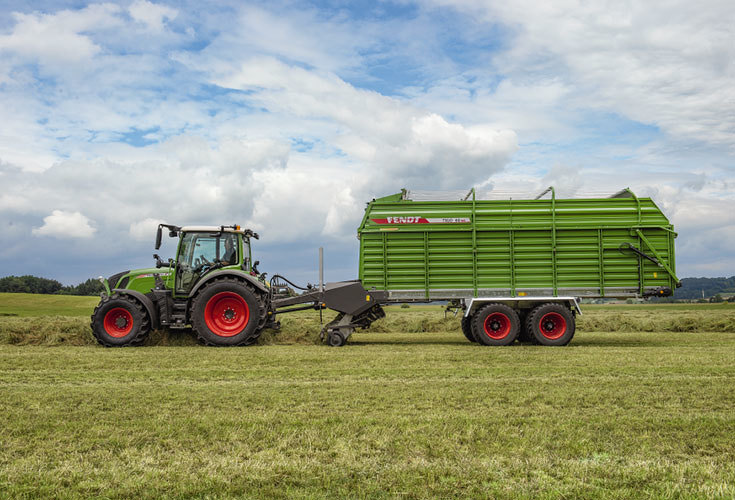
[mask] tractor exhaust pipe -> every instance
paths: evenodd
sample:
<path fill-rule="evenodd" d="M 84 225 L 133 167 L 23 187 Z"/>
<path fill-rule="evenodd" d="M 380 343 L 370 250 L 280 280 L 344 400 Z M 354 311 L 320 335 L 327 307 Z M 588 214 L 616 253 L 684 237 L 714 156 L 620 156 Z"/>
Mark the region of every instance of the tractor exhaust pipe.
<path fill-rule="evenodd" d="M 323 247 L 319 247 L 319 291 L 322 292 L 324 291 L 324 274 L 323 251 Z"/>

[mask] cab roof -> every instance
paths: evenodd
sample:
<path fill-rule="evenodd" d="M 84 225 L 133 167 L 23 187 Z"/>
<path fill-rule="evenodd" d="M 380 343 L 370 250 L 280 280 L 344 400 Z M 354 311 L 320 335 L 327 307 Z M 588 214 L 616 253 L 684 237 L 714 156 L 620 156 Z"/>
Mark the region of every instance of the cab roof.
<path fill-rule="evenodd" d="M 240 227 L 240 229 L 236 229 L 231 226 L 185 226 L 180 229 L 183 232 L 208 232 L 210 233 L 217 232 L 234 233 L 245 234 L 246 230 Z"/>

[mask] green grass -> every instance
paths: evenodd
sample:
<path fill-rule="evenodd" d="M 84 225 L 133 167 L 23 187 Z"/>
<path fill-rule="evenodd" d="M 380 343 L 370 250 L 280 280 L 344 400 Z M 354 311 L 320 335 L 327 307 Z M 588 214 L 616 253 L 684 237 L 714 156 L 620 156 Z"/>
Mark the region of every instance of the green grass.
<path fill-rule="evenodd" d="M 237 349 L 162 347 L 107 349 L 92 347 L 0 347 L 0 497 L 13 498 L 28 496 L 136 498 L 231 497 L 432 497 L 515 498 L 732 497 L 735 493 L 734 335 L 722 334 L 581 334 L 573 346 L 561 349 L 526 346 L 486 349 L 470 345 L 452 334 L 362 334 L 342 350 L 313 345 L 265 346 Z"/>
<path fill-rule="evenodd" d="M 60 316 L 78 317 L 83 316 L 89 317 L 100 298 L 96 297 L 57 295 L 51 295 L 16 293 L 0 293 L 0 317 Z"/>
<path fill-rule="evenodd" d="M 334 349 L 312 343 L 319 315 L 305 312 L 284 319 L 284 332 L 264 339 L 265 345 L 227 349 L 199 347 L 187 334 L 172 336 L 156 331 L 156 346 L 109 350 L 93 345 L 0 345 L 0 498 L 56 497 L 149 498 L 450 498 L 733 498 L 735 486 L 735 330 L 713 331 L 597 331 L 581 329 L 570 346 L 561 349 L 521 345 L 504 348 L 482 348 L 468 343 L 456 327 L 456 318 L 444 320 L 440 308 L 413 306 L 409 309 L 389 308 L 388 317 L 371 332 L 357 332 L 346 347 Z M 586 321 L 612 322 L 631 315 L 644 324 L 676 325 L 687 318 L 732 317 L 732 306 L 674 309 L 634 306 L 584 307 Z M 47 335 L 42 344 L 65 344 L 84 337 L 62 329 L 88 328 L 87 317 L 0 317 L 0 334 L 12 325 L 20 328 L 12 335 Z M 59 335 L 40 332 L 55 324 Z M 34 307 L 20 304 L 29 314 Z"/>

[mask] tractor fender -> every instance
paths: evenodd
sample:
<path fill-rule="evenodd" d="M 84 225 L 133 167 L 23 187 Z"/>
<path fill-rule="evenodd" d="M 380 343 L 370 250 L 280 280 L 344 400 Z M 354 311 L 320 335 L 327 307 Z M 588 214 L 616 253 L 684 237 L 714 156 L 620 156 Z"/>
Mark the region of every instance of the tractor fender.
<path fill-rule="evenodd" d="M 245 272 L 237 270 L 225 270 L 213 273 L 207 276 L 196 284 L 189 294 L 189 298 L 194 297 L 200 288 L 213 279 L 230 276 L 246 281 L 260 291 L 264 293 L 268 293 L 268 288 L 256 278 Z"/>
<path fill-rule="evenodd" d="M 130 296 L 142 304 L 146 310 L 151 321 L 151 329 L 157 329 L 160 325 L 159 323 L 158 310 L 150 298 L 138 291 L 126 289 L 113 289 L 112 292 L 117 294 Z"/>

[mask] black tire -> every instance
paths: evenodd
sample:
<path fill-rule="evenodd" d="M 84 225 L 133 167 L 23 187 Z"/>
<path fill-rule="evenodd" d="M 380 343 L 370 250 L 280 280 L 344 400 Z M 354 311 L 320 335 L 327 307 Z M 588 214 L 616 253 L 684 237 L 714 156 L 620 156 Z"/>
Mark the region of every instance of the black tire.
<path fill-rule="evenodd" d="M 334 331 L 328 334 L 328 344 L 332 347 L 340 347 L 346 345 L 346 339 L 342 333 L 338 331 Z"/>
<path fill-rule="evenodd" d="M 94 336 L 99 343 L 106 347 L 119 347 L 139 345 L 145 341 L 150 331 L 150 318 L 141 303 L 129 296 L 117 294 L 103 297 L 91 316 L 91 327 Z"/>
<path fill-rule="evenodd" d="M 531 334 L 535 343 L 547 346 L 565 346 L 571 341 L 574 335 L 576 327 L 574 317 L 571 311 L 566 306 L 556 303 L 547 303 L 536 307 L 530 312 L 526 321 L 526 328 Z"/>
<path fill-rule="evenodd" d="M 471 327 L 472 319 L 472 315 L 468 316 L 463 316 L 461 319 L 461 328 L 464 335 L 469 341 L 473 343 L 478 343 L 472 331 L 472 325 Z"/>
<path fill-rule="evenodd" d="M 506 305 L 498 303 L 492 303 L 485 306 L 473 315 L 472 326 L 472 331 L 478 343 L 489 346 L 503 346 L 512 344 L 515 340 L 520 330 L 520 321 L 518 315 L 514 309 Z"/>
<path fill-rule="evenodd" d="M 523 343 L 535 343 L 534 339 L 532 335 L 527 326 L 527 318 L 531 309 L 519 309 L 518 312 L 520 323 L 520 330 L 517 338 L 518 342 Z"/>
<path fill-rule="evenodd" d="M 193 300 L 191 308 L 191 322 L 200 342 L 206 345 L 219 346 L 237 346 L 254 344 L 261 332 L 261 325 L 265 323 L 263 319 L 264 308 L 253 290 L 241 281 L 233 278 L 225 278 L 211 281 L 202 287 Z"/>

